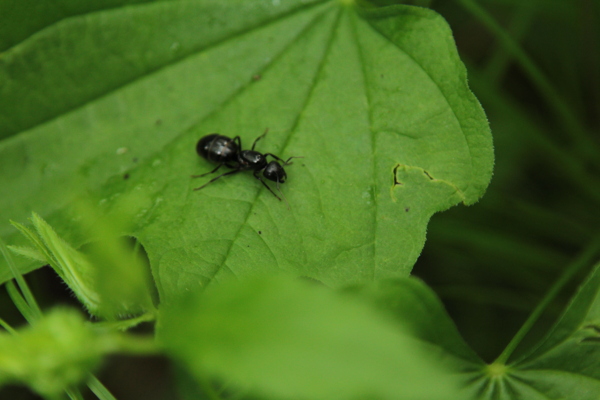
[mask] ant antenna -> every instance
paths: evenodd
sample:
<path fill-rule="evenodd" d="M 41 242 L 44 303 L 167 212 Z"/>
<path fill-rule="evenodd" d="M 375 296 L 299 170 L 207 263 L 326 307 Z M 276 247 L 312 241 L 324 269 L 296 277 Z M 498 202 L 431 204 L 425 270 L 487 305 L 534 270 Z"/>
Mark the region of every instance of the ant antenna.
<path fill-rule="evenodd" d="M 294 163 L 290 162 L 290 160 L 297 158 L 304 158 L 304 156 L 293 156 L 289 158 L 283 163 L 283 166 L 290 165 Z"/>
<path fill-rule="evenodd" d="M 261 139 L 268 133 L 269 129 L 268 127 L 267 127 L 264 133 L 255 139 L 251 148 L 251 150 L 254 150 L 256 143 Z"/>

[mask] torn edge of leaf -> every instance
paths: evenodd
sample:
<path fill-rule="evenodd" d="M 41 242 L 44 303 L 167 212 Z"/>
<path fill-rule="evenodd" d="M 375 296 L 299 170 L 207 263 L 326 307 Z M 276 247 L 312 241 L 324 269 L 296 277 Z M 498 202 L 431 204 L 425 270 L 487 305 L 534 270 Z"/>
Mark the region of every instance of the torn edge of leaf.
<path fill-rule="evenodd" d="M 397 202 L 397 199 L 394 193 L 394 189 L 398 186 L 405 187 L 405 183 L 398 180 L 398 170 L 407 172 L 412 171 L 418 171 L 422 173 L 427 179 L 433 183 L 436 183 L 446 185 L 454 190 L 454 194 L 458 194 L 460 201 L 464 203 L 466 199 L 464 192 L 460 189 L 453 183 L 446 180 L 440 179 L 435 178 L 430 172 L 421 167 L 415 166 L 410 166 L 405 164 L 397 163 L 394 167 L 392 171 L 393 177 L 393 183 L 390 189 L 390 195 L 393 202 Z"/>

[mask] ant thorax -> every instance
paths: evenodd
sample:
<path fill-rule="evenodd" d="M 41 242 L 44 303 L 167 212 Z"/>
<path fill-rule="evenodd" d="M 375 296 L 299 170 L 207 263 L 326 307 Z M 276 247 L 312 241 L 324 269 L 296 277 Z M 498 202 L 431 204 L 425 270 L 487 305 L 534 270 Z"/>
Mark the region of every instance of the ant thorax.
<path fill-rule="evenodd" d="M 253 150 L 246 150 L 239 152 L 238 161 L 240 165 L 243 169 L 251 169 L 255 170 L 264 168 L 267 165 L 265 156 L 261 153 Z"/>

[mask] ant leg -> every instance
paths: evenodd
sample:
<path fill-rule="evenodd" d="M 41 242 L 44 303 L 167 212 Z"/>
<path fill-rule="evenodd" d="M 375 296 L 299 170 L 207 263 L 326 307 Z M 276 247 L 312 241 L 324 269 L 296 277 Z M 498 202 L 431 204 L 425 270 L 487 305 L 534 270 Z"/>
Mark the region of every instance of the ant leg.
<path fill-rule="evenodd" d="M 258 174 L 260 171 L 256 170 L 258 171 L 254 171 L 254 174 L 255 178 L 256 178 L 261 181 L 261 183 L 280 201 L 281 201 L 281 199 L 266 183 Z"/>
<path fill-rule="evenodd" d="M 219 179 L 224 176 L 231 175 L 239 172 L 242 170 L 237 169 L 236 170 L 230 171 L 220 175 L 210 180 L 210 181 L 203 185 L 199 187 L 192 189 L 195 190 L 199 190 L 205 187 L 211 183 Z"/>
<path fill-rule="evenodd" d="M 265 156 L 269 155 L 270 156 L 283 163 L 283 166 L 293 164 L 289 161 L 295 158 L 305 158 L 302 156 L 293 156 L 289 158 L 284 162 L 284 160 L 275 155 L 271 153 L 264 153 Z"/>
<path fill-rule="evenodd" d="M 261 139 L 268 133 L 269 129 L 270 128 L 266 128 L 265 132 L 263 134 L 256 138 L 251 148 L 251 150 L 254 150 L 256 143 Z"/>
<path fill-rule="evenodd" d="M 238 149 L 241 150 L 242 147 L 241 140 L 240 136 L 235 136 L 232 140 L 233 142 L 237 142 L 235 141 L 237 140 Z"/>
<path fill-rule="evenodd" d="M 209 172 L 199 175 L 191 175 L 192 178 L 202 177 L 216 172 L 221 166 L 225 165 L 224 163 L 220 163 L 216 168 Z"/>
<path fill-rule="evenodd" d="M 270 156 L 277 160 L 281 162 L 283 162 L 283 160 L 277 156 L 271 153 L 264 153 L 265 158 L 266 156 Z"/>

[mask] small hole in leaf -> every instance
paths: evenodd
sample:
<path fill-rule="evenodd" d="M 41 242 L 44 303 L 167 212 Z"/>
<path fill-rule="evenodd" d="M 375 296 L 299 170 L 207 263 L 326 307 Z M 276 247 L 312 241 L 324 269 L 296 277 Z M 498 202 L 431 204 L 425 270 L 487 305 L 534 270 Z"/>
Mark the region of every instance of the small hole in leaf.
<path fill-rule="evenodd" d="M 399 185 L 403 185 L 403 183 L 397 180 L 397 171 L 400 166 L 400 164 L 398 164 L 394 167 L 393 172 L 394 186 Z"/>

